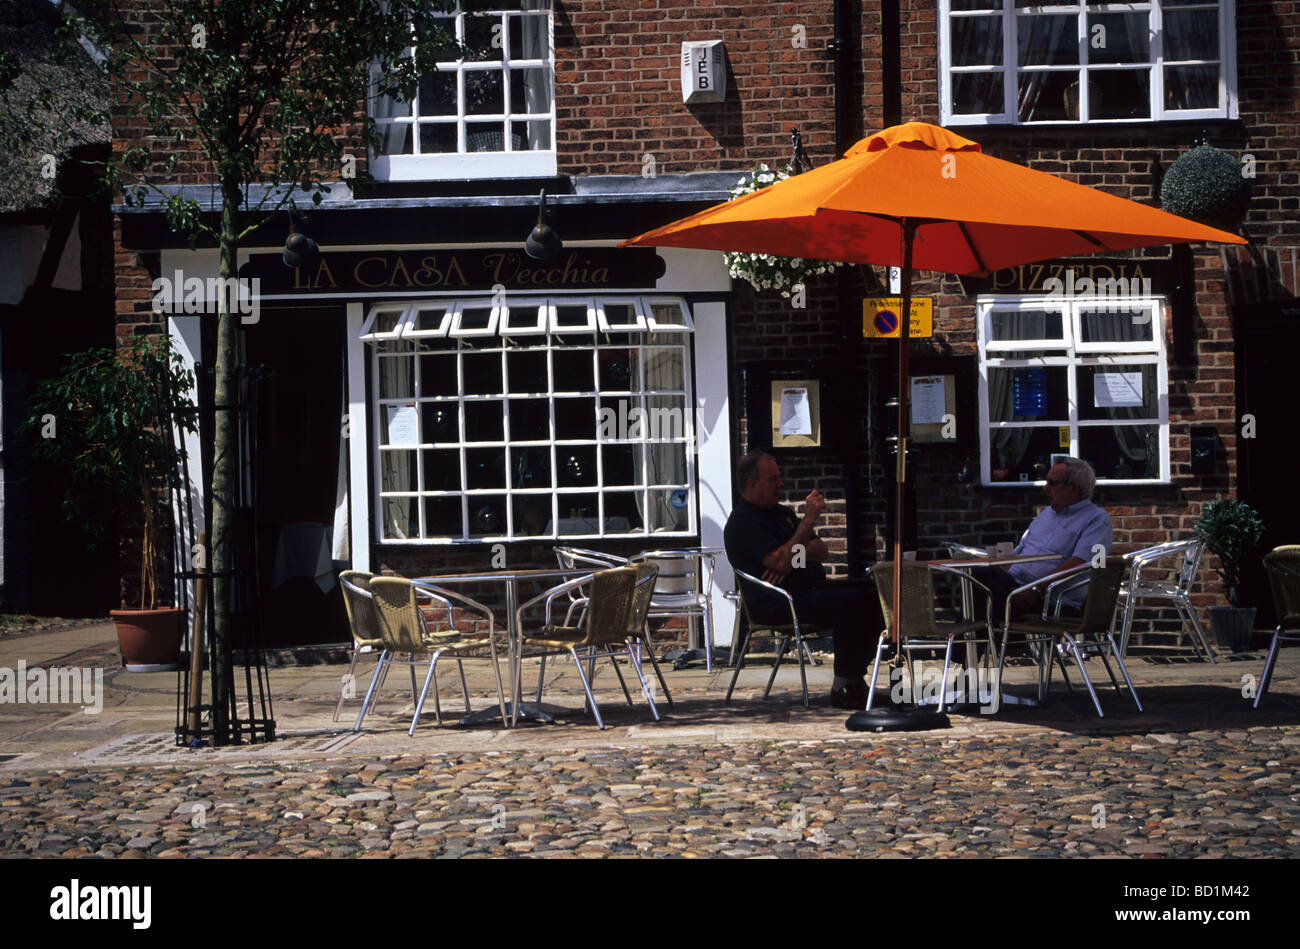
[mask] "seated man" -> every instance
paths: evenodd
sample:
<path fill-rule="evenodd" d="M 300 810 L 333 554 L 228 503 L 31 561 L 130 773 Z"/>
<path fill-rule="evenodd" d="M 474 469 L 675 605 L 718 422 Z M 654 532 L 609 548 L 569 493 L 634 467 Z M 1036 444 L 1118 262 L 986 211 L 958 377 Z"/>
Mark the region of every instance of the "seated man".
<path fill-rule="evenodd" d="M 823 495 L 815 489 L 807 495 L 803 519 L 780 503 L 783 482 L 775 459 L 763 452 L 752 452 L 740 460 L 737 472 L 742 494 L 724 529 L 726 554 L 733 567 L 782 587 L 792 595 L 798 619 L 831 629 L 834 641 L 834 679 L 830 700 L 835 707 L 859 710 L 865 707 L 868 623 L 880 614 L 874 598 L 861 589 L 828 587 L 822 561 L 828 553 L 827 545 L 818 537 L 814 528 L 827 503 Z M 776 593 L 752 586 L 743 592 L 750 610 L 757 620 L 779 624 L 789 623 L 787 605 Z"/>
<path fill-rule="evenodd" d="M 1096 475 L 1090 464 L 1077 458 L 1066 458 L 1053 466 L 1047 474 L 1045 489 L 1050 504 L 1033 521 L 1014 550 L 1016 555 L 1054 554 L 1058 559 L 997 567 L 993 566 L 977 568 L 970 573 L 989 588 L 993 598 L 994 622 L 1002 622 L 1007 598 L 1015 588 L 1042 578 L 1093 561 L 1095 546 L 1099 545 L 1108 551 L 1112 541 L 1112 529 L 1109 514 L 1091 501 Z M 1087 592 L 1086 583 L 1062 595 L 1063 612 L 1080 612 Z M 1041 594 L 1031 593 L 1018 596 L 1014 603 L 1015 611 L 1030 611 L 1041 608 Z"/>

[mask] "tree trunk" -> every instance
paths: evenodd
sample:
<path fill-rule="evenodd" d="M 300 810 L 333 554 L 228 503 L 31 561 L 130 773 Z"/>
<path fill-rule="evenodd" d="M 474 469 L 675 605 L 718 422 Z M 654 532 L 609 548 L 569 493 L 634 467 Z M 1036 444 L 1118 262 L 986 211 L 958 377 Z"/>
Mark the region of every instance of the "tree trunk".
<path fill-rule="evenodd" d="M 231 653 L 231 598 L 235 583 L 231 573 L 235 565 L 234 537 L 235 501 L 238 489 L 236 458 L 238 423 L 236 413 L 230 410 L 237 398 L 235 371 L 238 354 L 236 314 L 229 312 L 227 293 L 219 293 L 217 343 L 214 392 L 215 418 L 212 483 L 211 561 L 213 574 L 214 620 L 211 636 L 212 722 L 214 746 L 231 741 L 229 715 L 232 704 L 233 672 L 229 660 Z M 238 230 L 238 209 L 241 198 L 239 178 L 228 174 L 222 177 L 222 208 L 219 273 L 225 288 L 227 279 L 237 276 Z"/>

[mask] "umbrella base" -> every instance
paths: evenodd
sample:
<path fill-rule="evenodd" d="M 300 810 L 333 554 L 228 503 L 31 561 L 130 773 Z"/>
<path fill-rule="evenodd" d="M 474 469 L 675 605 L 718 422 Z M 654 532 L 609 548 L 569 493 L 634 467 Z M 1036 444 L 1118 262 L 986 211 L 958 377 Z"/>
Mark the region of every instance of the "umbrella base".
<path fill-rule="evenodd" d="M 950 725 L 947 715 L 939 712 L 934 708 L 912 705 L 901 705 L 885 708 L 874 708 L 853 713 L 845 722 L 845 727 L 854 731 L 868 731 L 875 732 L 932 730 L 946 728 Z"/>

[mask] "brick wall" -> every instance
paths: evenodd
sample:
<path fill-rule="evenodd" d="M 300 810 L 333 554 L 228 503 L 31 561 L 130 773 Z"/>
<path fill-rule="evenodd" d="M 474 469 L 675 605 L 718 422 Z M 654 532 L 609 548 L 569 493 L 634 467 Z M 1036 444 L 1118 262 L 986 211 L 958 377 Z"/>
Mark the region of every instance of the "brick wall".
<path fill-rule="evenodd" d="M 684 0 L 585 0 L 558 3 L 555 26 L 557 139 L 561 175 L 642 174 L 643 155 L 654 155 L 656 174 L 745 168 L 756 162 L 783 163 L 790 155 L 789 127 L 801 128 L 809 155 L 817 165 L 833 158 L 832 62 L 825 48 L 832 35 L 831 4 L 688 2 Z M 683 104 L 679 77 L 682 41 L 724 39 L 728 66 L 727 99 L 724 103 Z M 795 48 L 794 41 L 806 36 L 807 47 Z"/>

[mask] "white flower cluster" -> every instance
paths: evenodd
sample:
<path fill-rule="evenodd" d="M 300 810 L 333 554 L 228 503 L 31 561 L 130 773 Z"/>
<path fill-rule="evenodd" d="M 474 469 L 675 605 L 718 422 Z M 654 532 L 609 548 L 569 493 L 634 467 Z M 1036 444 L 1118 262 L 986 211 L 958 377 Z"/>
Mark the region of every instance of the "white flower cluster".
<path fill-rule="evenodd" d="M 723 255 L 730 277 L 744 280 L 759 291 L 773 289 L 788 297 L 811 276 L 830 273 L 843 265 L 839 262 L 812 260 L 742 252 L 729 252 Z M 773 171 L 763 163 L 729 190 L 733 199 L 755 192 L 790 176 L 786 170 Z"/>

